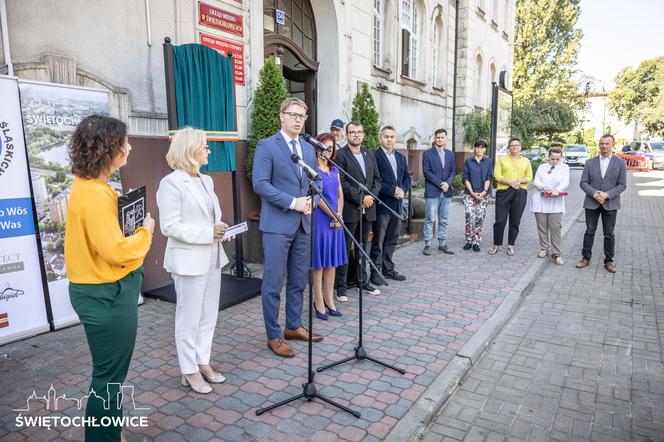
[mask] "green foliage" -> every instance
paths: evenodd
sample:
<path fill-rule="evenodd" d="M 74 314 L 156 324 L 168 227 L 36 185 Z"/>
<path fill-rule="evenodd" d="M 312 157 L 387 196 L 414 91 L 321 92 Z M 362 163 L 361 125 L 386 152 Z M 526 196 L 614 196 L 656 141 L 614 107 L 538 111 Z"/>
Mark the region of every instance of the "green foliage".
<path fill-rule="evenodd" d="M 576 115 L 573 109 L 569 104 L 558 101 L 540 99 L 542 100 L 535 100 L 531 105 L 522 105 L 514 106 L 511 123 L 513 135 L 521 139 L 523 146 L 531 146 L 537 141 L 543 141 L 550 142 L 559 137 L 555 135 L 571 131 L 577 123 Z"/>
<path fill-rule="evenodd" d="M 456 174 L 453 183 L 453 194 L 457 195 L 463 193 L 464 185 L 462 181 L 462 177 L 461 174 Z"/>
<path fill-rule="evenodd" d="M 285 81 L 280 68 L 275 62 L 272 56 L 265 61 L 265 64 L 260 71 L 258 85 L 254 93 L 251 114 L 251 136 L 249 140 L 249 146 L 245 165 L 245 169 L 248 179 L 251 180 L 252 176 L 253 160 L 256 146 L 259 140 L 270 136 L 277 132 L 281 126 L 279 116 L 279 109 L 281 104 L 288 96 L 288 92 Z"/>
<path fill-rule="evenodd" d="M 376 150 L 380 145 L 379 136 L 379 115 L 376 109 L 375 103 L 367 84 L 363 82 L 361 90 L 353 99 L 353 103 L 351 120 L 362 122 L 365 134 L 363 144 L 368 149 Z"/>
<path fill-rule="evenodd" d="M 616 86 L 609 95 L 609 109 L 626 123 L 639 122 L 644 124 L 647 132 L 654 136 L 664 136 L 664 57 L 644 60 L 636 69 L 626 67 L 620 71 L 615 80 Z"/>
<path fill-rule="evenodd" d="M 479 138 L 485 139 L 490 144 L 491 132 L 491 115 L 490 111 L 481 109 L 476 109 L 469 113 L 461 116 L 461 121 L 464 131 L 464 139 L 463 137 L 464 144 L 471 145 Z"/>
<path fill-rule="evenodd" d="M 582 36 L 581 30 L 575 28 L 580 15 L 580 0 L 516 0 L 516 17 L 514 41 L 513 87 L 515 104 L 530 104 L 538 99 L 557 100 L 572 104 L 578 101 L 577 92 L 578 84 L 572 79 L 577 61 L 577 54 Z"/>
<path fill-rule="evenodd" d="M 530 161 L 531 165 L 533 177 L 534 177 L 538 168 L 544 162 L 537 160 L 535 161 Z"/>

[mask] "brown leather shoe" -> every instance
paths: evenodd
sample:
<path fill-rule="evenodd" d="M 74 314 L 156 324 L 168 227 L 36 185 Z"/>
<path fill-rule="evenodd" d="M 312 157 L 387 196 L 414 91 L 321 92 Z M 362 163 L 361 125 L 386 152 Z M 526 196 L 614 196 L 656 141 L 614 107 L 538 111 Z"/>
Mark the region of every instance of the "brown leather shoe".
<path fill-rule="evenodd" d="M 300 327 L 294 330 L 286 328 L 285 327 L 284 334 L 285 339 L 290 340 L 300 340 L 308 342 L 308 331 L 305 327 Z M 323 340 L 323 338 L 320 334 L 312 333 L 312 342 L 319 342 Z"/>
<path fill-rule="evenodd" d="M 288 358 L 292 358 L 295 354 L 291 347 L 280 337 L 278 338 L 268 339 L 267 344 L 268 348 L 276 355 L 280 357 Z"/>
<path fill-rule="evenodd" d="M 581 259 L 576 265 L 577 266 L 575 267 L 580 269 L 588 267 L 589 263 L 589 261 L 585 259 Z"/>
<path fill-rule="evenodd" d="M 616 267 L 612 261 L 609 261 L 605 263 L 605 267 L 608 272 L 612 273 L 616 273 Z"/>

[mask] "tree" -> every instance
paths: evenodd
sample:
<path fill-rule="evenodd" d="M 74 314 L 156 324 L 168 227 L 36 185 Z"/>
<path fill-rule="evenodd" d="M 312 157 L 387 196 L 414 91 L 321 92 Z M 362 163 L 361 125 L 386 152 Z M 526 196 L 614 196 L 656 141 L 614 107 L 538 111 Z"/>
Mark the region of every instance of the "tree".
<path fill-rule="evenodd" d="M 259 73 L 259 80 L 258 85 L 254 93 L 251 117 L 251 136 L 249 140 L 249 146 L 245 165 L 245 169 L 248 179 L 252 179 L 253 158 L 256 146 L 259 140 L 270 136 L 277 132 L 281 126 L 279 117 L 280 105 L 288 96 L 288 91 L 286 87 L 286 83 L 279 67 L 272 56 L 266 60 L 265 64 Z"/>
<path fill-rule="evenodd" d="M 609 109 L 623 121 L 627 123 L 644 123 L 647 132 L 653 135 L 664 135 L 664 57 L 660 57 L 643 61 L 636 69 L 625 67 L 619 72 L 615 79 L 616 87 L 609 93 Z"/>
<path fill-rule="evenodd" d="M 578 102 L 577 92 L 578 86 L 572 79 L 577 61 L 577 54 L 582 34 L 581 30 L 575 28 L 580 14 L 580 0 L 516 0 L 516 17 L 514 43 L 513 83 L 515 103 L 521 105 L 533 103 L 537 99 L 554 99 L 570 103 Z"/>
<path fill-rule="evenodd" d="M 529 105 L 522 105 L 514 106 L 511 123 L 512 131 L 512 135 L 521 139 L 523 145 L 528 147 L 534 144 L 536 140 L 551 142 L 556 134 L 561 134 L 571 131 L 577 123 L 576 115 L 573 108 L 568 104 L 562 102 L 551 100 L 537 100 Z"/>
<path fill-rule="evenodd" d="M 483 139 L 490 143 L 491 133 L 491 114 L 489 111 L 481 109 L 476 109 L 469 113 L 461 116 L 461 122 L 464 130 L 464 134 L 463 138 L 464 144 L 471 145 L 478 139 Z"/>
<path fill-rule="evenodd" d="M 363 143 L 364 147 L 374 150 L 380 146 L 379 135 L 379 115 L 376 109 L 374 101 L 367 84 L 363 83 L 360 92 L 354 97 L 351 120 L 362 122 L 365 135 Z"/>

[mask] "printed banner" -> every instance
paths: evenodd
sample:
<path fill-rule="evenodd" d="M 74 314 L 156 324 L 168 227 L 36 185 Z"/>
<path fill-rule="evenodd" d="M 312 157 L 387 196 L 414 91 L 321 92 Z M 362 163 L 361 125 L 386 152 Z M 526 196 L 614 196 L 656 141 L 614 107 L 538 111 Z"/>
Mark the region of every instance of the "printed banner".
<path fill-rule="evenodd" d="M 200 43 L 218 51 L 225 57 L 229 51 L 233 54 L 234 72 L 234 82 L 238 85 L 245 85 L 244 66 L 244 45 L 241 43 L 233 42 L 210 35 L 202 33 L 200 35 Z"/>
<path fill-rule="evenodd" d="M 83 118 L 93 114 L 110 115 L 108 94 L 104 91 L 46 83 L 20 81 L 21 106 L 36 209 L 45 267 L 54 324 L 56 328 L 78 323 L 78 318 L 69 301 L 67 273 L 64 258 L 64 233 L 68 199 L 73 178 L 68 153 L 68 144 L 70 136 Z M 110 183 L 118 192 L 122 191 L 119 174 L 117 171 L 111 178 Z"/>
<path fill-rule="evenodd" d="M 26 149 L 22 126 L 18 84 L 16 79 L 0 76 L 0 157 L 0 344 L 38 334 L 49 330 L 45 301 L 41 264 L 39 257 L 26 153 Z"/>

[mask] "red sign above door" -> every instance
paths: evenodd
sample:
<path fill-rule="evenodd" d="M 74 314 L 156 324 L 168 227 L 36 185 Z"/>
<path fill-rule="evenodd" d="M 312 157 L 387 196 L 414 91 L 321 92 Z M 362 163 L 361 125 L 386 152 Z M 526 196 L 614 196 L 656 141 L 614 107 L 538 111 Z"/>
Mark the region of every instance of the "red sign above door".
<path fill-rule="evenodd" d="M 241 36 L 243 35 L 243 20 L 242 16 L 221 9 L 199 1 L 199 24 Z"/>
<path fill-rule="evenodd" d="M 233 54 L 234 70 L 234 80 L 237 85 L 245 85 L 244 70 L 244 48 L 243 44 L 229 41 L 210 35 L 201 33 L 200 36 L 200 42 L 201 44 L 216 50 L 225 56 L 226 56 L 229 51 Z"/>

